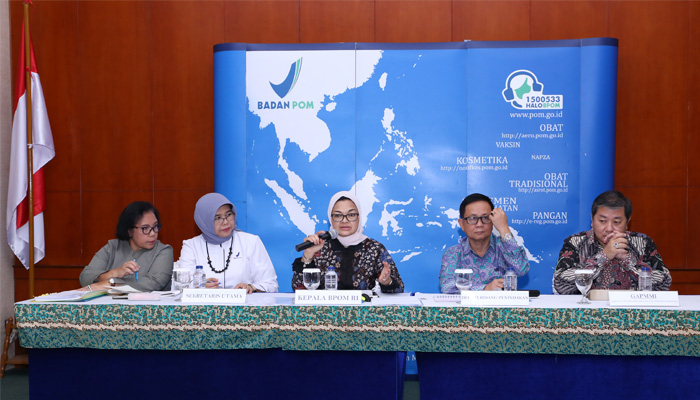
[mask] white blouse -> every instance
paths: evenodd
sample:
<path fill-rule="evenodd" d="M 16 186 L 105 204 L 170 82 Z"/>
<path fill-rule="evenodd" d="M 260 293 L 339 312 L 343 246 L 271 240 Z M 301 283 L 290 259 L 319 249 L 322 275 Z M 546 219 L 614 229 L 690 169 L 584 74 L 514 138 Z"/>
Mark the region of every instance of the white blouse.
<path fill-rule="evenodd" d="M 183 245 L 178 263 L 178 268 L 185 268 L 190 270 L 194 273 L 197 265 L 202 265 L 207 278 L 216 278 L 219 282 L 219 287 L 226 288 L 233 288 L 240 283 L 253 285 L 257 290 L 267 292 L 278 292 L 277 277 L 270 258 L 260 238 L 256 235 L 236 230 L 230 239 L 219 245 L 215 244 L 207 244 L 202 235 L 183 241 Z M 208 261 L 208 255 L 211 262 L 211 267 Z M 227 269 L 226 267 L 227 259 L 229 260 Z M 229 248 L 231 253 L 229 258 Z"/>

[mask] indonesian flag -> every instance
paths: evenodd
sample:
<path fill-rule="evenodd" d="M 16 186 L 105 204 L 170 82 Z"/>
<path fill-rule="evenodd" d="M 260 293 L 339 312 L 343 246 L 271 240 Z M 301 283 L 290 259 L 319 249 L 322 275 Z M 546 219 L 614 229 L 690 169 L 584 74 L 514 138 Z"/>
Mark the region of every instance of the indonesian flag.
<path fill-rule="evenodd" d="M 24 31 L 23 25 L 17 88 L 14 99 L 14 109 L 11 156 L 7 209 L 7 235 L 8 243 L 25 268 L 29 268 L 29 222 L 27 158 L 26 89 Z M 34 255 L 35 262 L 41 261 L 45 254 L 44 227 L 43 213 L 45 209 L 44 172 L 43 168 L 55 155 L 54 146 L 43 94 L 34 56 L 33 46 L 31 46 L 31 86 L 33 142 L 33 175 Z"/>

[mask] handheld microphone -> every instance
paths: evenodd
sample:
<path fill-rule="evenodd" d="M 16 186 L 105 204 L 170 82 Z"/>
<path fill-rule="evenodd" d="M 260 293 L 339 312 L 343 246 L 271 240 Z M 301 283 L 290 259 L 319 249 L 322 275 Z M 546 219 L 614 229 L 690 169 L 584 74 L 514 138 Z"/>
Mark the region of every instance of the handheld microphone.
<path fill-rule="evenodd" d="M 337 238 L 337 232 L 335 229 L 331 228 L 326 232 L 324 232 L 319 235 L 320 238 L 324 240 L 333 239 Z M 313 242 L 307 241 L 305 241 L 295 246 L 296 251 L 301 251 L 306 249 L 315 245 Z"/>

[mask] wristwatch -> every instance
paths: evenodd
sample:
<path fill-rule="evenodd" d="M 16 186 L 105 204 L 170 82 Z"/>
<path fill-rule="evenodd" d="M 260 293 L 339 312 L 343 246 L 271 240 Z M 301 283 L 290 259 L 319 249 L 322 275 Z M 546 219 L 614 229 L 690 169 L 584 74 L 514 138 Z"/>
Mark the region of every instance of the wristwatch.
<path fill-rule="evenodd" d="M 115 286 L 116 284 L 116 282 L 114 278 L 109 278 L 109 282 L 110 286 Z"/>
<path fill-rule="evenodd" d="M 503 236 L 503 240 L 512 240 L 513 238 L 512 232 L 511 234 L 510 232 L 508 233 Z"/>

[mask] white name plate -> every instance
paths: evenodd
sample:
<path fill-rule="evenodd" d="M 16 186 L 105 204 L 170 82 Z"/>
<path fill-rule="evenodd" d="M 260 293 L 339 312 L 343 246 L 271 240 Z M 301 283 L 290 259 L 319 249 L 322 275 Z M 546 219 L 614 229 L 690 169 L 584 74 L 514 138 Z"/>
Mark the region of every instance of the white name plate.
<path fill-rule="evenodd" d="M 295 293 L 295 305 L 357 305 L 362 303 L 362 291 L 358 290 L 297 290 Z"/>
<path fill-rule="evenodd" d="M 182 293 L 181 300 L 184 303 L 205 303 L 228 304 L 245 304 L 247 291 L 244 289 L 195 289 L 185 288 Z"/>
<path fill-rule="evenodd" d="M 639 306 L 662 307 L 679 307 L 678 291 L 633 291 L 611 290 L 608 293 L 610 307 L 632 307 Z"/>
<path fill-rule="evenodd" d="M 461 304 L 468 306 L 529 306 L 529 291 L 461 291 Z"/>

